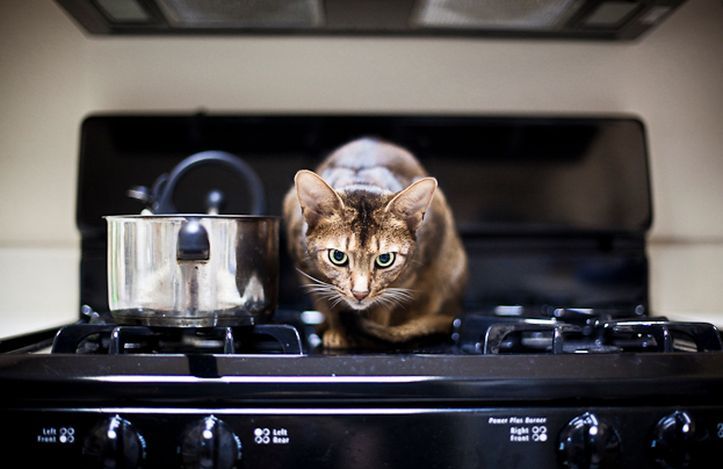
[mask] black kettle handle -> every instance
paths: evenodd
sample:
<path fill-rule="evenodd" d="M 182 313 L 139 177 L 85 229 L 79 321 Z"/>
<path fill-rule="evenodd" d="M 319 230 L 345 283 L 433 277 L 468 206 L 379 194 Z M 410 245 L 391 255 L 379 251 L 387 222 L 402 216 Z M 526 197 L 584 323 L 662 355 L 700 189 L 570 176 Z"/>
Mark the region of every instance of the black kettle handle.
<path fill-rule="evenodd" d="M 159 214 L 177 213 L 177 211 L 173 203 L 173 196 L 178 180 L 188 171 L 194 167 L 210 163 L 219 163 L 224 164 L 233 170 L 246 181 L 251 195 L 250 204 L 250 214 L 259 215 L 264 213 L 266 209 L 266 203 L 263 185 L 258 175 L 245 161 L 230 153 L 222 151 L 204 151 L 189 156 L 175 166 L 165 181 L 153 207 L 153 212 Z"/>

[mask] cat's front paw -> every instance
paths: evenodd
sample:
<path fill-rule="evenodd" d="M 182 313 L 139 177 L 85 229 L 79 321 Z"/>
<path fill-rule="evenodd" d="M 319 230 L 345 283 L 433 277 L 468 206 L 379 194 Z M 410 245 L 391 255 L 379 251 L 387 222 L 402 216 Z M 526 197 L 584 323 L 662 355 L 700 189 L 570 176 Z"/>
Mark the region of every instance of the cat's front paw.
<path fill-rule="evenodd" d="M 341 329 L 329 329 L 324 332 L 322 338 L 323 345 L 325 349 L 336 349 L 336 350 L 353 348 L 357 343 L 348 337 Z"/>

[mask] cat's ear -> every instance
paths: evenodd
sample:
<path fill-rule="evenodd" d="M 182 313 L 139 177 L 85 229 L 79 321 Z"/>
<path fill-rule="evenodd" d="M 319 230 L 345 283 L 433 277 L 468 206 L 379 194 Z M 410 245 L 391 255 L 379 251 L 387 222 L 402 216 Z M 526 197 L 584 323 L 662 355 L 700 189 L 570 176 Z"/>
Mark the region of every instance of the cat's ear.
<path fill-rule="evenodd" d="M 344 205 L 338 193 L 330 186 L 318 175 L 312 171 L 308 170 L 301 170 L 296 173 L 294 180 L 297 195 L 302 211 L 303 215 L 309 226 L 314 226 L 318 221 L 322 217 L 328 216 L 343 209 Z"/>
<path fill-rule="evenodd" d="M 416 231 L 423 219 L 425 213 L 431 202 L 437 187 L 437 180 L 432 177 L 426 177 L 416 181 L 401 191 L 397 193 L 387 205 L 385 210 L 389 211 L 404 219 L 412 231 Z"/>

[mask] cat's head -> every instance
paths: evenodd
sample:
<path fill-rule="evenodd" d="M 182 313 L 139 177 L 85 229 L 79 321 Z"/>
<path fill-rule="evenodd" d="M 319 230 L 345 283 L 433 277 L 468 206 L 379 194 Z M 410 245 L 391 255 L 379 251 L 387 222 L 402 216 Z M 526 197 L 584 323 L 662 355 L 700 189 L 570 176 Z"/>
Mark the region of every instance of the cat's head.
<path fill-rule="evenodd" d="M 432 199 L 437 186 L 436 179 L 428 177 L 417 180 L 404 189 L 394 194 L 383 194 L 364 190 L 336 191 L 314 172 L 303 169 L 296 174 L 295 185 L 298 199 L 308 228 L 306 233 L 309 263 L 325 276 L 307 287 L 318 296 L 327 298 L 332 305 L 345 303 L 353 309 L 362 310 L 376 304 L 388 304 L 401 303 L 411 298 L 411 292 L 390 286 L 408 266 L 416 246 L 416 232 Z"/>

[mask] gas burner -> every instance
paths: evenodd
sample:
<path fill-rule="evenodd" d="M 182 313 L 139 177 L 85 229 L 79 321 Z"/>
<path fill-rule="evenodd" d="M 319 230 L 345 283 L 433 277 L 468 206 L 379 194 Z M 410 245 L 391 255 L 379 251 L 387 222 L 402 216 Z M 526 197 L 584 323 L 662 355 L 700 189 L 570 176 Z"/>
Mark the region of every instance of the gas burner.
<path fill-rule="evenodd" d="M 301 339 L 295 328 L 287 325 L 262 325 L 237 327 L 185 328 L 162 328 L 143 326 L 125 326 L 113 324 L 74 324 L 61 329 L 56 336 L 52 348 L 52 353 L 89 354 L 150 354 L 154 353 L 215 354 L 302 354 Z"/>
<path fill-rule="evenodd" d="M 559 309 L 552 319 L 520 318 L 468 315 L 456 321 L 454 337 L 461 350 L 466 353 L 481 354 L 545 354 L 590 353 L 651 352 L 702 352 L 723 350 L 719 331 L 712 324 L 688 322 L 672 322 L 664 318 L 648 318 L 644 321 L 637 318 L 612 320 L 605 315 L 595 315 L 587 310 Z"/>

